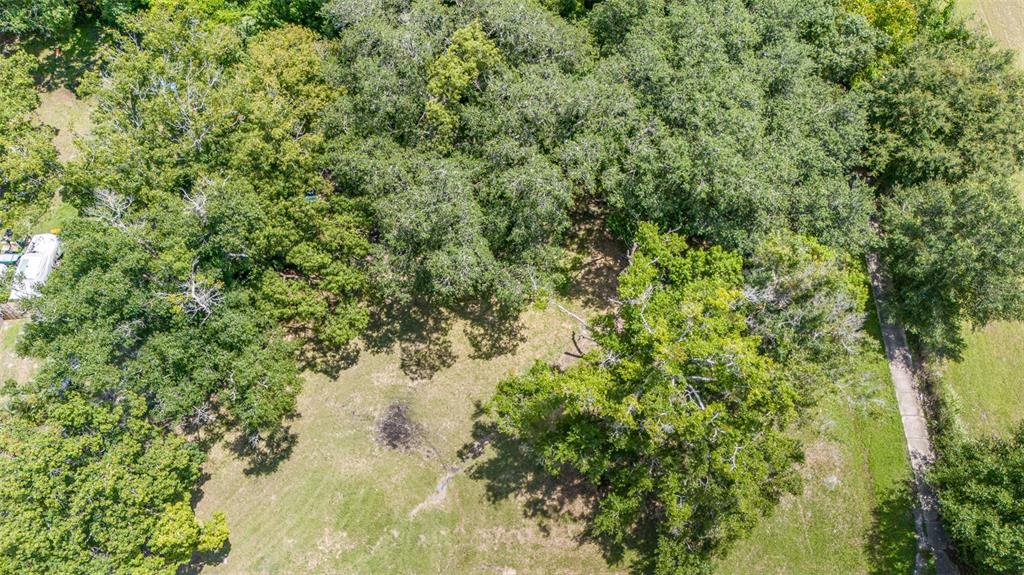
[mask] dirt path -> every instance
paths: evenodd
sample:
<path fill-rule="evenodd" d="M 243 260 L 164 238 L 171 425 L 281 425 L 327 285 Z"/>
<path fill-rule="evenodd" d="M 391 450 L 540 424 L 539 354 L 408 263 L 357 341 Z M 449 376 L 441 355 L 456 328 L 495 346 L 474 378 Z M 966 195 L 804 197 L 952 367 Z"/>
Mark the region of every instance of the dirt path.
<path fill-rule="evenodd" d="M 927 469 L 934 459 L 927 424 L 921 404 L 917 383 L 913 373 L 913 360 L 902 325 L 894 318 L 888 317 L 883 303 L 893 287 L 883 271 L 877 253 L 870 253 L 867 259 L 868 268 L 882 335 L 902 421 L 908 454 L 910 458 L 919 504 L 914 509 L 915 521 L 920 545 L 915 567 L 915 575 L 923 573 L 926 559 L 920 547 L 924 546 L 934 556 L 937 575 L 958 575 L 958 570 L 947 554 L 948 539 L 938 515 L 937 499 L 926 478 Z"/>

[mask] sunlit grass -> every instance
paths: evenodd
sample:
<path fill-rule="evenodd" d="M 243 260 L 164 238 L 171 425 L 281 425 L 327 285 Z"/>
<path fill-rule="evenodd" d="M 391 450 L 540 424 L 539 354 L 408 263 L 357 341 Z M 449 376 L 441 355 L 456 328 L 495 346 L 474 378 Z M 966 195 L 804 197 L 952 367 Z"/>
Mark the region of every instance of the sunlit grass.
<path fill-rule="evenodd" d="M 971 436 L 994 435 L 1005 435 L 1024 418 L 1024 322 L 997 322 L 977 331 L 969 331 L 965 339 L 967 344 L 960 360 L 949 364 L 946 368 L 942 378 L 947 391 L 954 393 L 959 409 L 959 418 L 965 429 Z"/>
<path fill-rule="evenodd" d="M 719 565 L 719 575 L 743 574 L 750 575 L 910 574 L 913 566 L 916 542 L 914 534 L 909 485 L 910 470 L 904 446 L 903 432 L 884 356 L 877 350 L 864 359 L 859 392 L 831 394 L 822 404 L 816 422 L 803 434 L 807 453 L 804 468 L 804 489 L 800 496 L 786 498 L 775 511 Z"/>

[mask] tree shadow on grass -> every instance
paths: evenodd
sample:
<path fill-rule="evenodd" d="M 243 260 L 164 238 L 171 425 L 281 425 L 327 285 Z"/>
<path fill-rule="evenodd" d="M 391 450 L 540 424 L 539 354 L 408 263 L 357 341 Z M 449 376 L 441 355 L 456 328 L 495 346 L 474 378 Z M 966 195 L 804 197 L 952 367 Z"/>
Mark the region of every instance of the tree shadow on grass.
<path fill-rule="evenodd" d="M 96 66 L 99 60 L 99 51 L 106 39 L 106 31 L 94 20 L 78 21 L 75 26 L 52 38 L 41 38 L 33 39 L 25 45 L 26 50 L 41 59 L 36 73 L 36 85 L 48 91 L 63 87 L 76 92 L 84 73 Z"/>
<path fill-rule="evenodd" d="M 457 320 L 464 322 L 464 332 L 472 349 L 470 357 L 476 359 L 489 359 L 513 352 L 525 339 L 520 318 L 521 310 L 504 308 L 483 302 L 463 302 L 450 306 L 443 306 L 425 299 L 408 302 L 380 302 L 371 307 L 371 321 L 362 339 L 365 349 L 375 353 L 384 353 L 397 349 L 400 359 L 400 366 L 404 373 L 414 380 L 429 380 L 438 372 L 453 365 L 457 359 L 450 334 Z M 459 309 L 458 313 L 453 312 L 450 308 Z"/>
<path fill-rule="evenodd" d="M 594 532 L 594 517 L 603 492 L 571 467 L 563 467 L 557 475 L 552 475 L 536 462 L 536 457 L 525 444 L 498 432 L 494 425 L 479 420 L 480 407 L 478 403 L 478 420 L 473 429 L 473 440 L 460 450 L 459 457 L 464 460 L 479 457 L 485 444 L 491 447 L 492 455 L 481 460 L 468 469 L 467 476 L 471 479 L 485 482 L 485 493 L 489 502 L 496 503 L 505 500 L 516 500 L 522 503 L 524 516 L 536 520 L 539 529 L 544 536 L 550 535 L 555 522 L 566 519 L 583 524 L 584 529 L 575 537 L 576 544 L 594 543 L 610 566 L 628 562 L 631 573 L 641 574 L 650 572 L 654 539 L 650 530 L 642 527 L 627 535 L 625 541 L 615 541 Z"/>
<path fill-rule="evenodd" d="M 880 327 L 879 320 L 876 310 L 872 304 L 869 308 L 863 327 L 863 332 L 866 334 L 865 341 L 868 350 L 875 352 L 885 357 L 885 349 Z"/>
<path fill-rule="evenodd" d="M 207 565 L 215 565 L 223 562 L 227 557 L 231 549 L 231 544 L 229 539 L 222 548 L 213 551 L 200 553 L 195 551 L 188 563 L 178 567 L 176 571 L 176 575 L 199 575 Z M 194 510 L 205 494 L 204 485 L 212 478 L 211 474 L 203 470 L 199 478 L 193 487 L 190 498 L 190 505 Z"/>
<path fill-rule="evenodd" d="M 231 544 L 230 539 L 220 549 L 208 552 L 195 552 L 189 562 L 189 563 L 179 566 L 176 571 L 176 575 L 200 575 L 207 565 L 216 565 L 224 562 L 230 553 L 231 549 Z"/>
<path fill-rule="evenodd" d="M 275 472 L 283 462 L 289 459 L 298 441 L 298 436 L 287 426 L 282 426 L 266 437 L 261 437 L 256 440 L 251 436 L 243 433 L 238 434 L 228 445 L 231 452 L 246 461 L 247 465 L 243 472 L 246 476 L 255 475 L 265 475 Z"/>
<path fill-rule="evenodd" d="M 569 239 L 569 250 L 576 256 L 570 268 L 569 280 L 561 291 L 566 297 L 581 301 L 585 306 L 597 309 L 608 308 L 610 300 L 617 296 L 618 276 L 626 267 L 628 260 L 626 246 L 608 230 L 603 218 L 592 207 L 578 215 L 578 220 Z"/>
<path fill-rule="evenodd" d="M 884 492 L 873 512 L 873 521 L 868 537 L 868 550 L 872 575 L 909 575 L 914 569 L 917 544 L 913 515 L 913 491 L 909 482 L 900 482 Z"/>
<path fill-rule="evenodd" d="M 311 334 L 297 334 L 304 342 L 297 352 L 297 359 L 300 369 L 307 370 L 324 375 L 333 379 L 337 378 L 342 372 L 355 364 L 359 357 L 359 347 L 354 343 L 340 347 L 321 341 Z"/>
<path fill-rule="evenodd" d="M 460 317 L 467 321 L 464 331 L 472 349 L 470 357 L 474 359 L 490 359 L 514 352 L 526 339 L 520 319 L 521 310 L 486 305 L 466 306 Z"/>
<path fill-rule="evenodd" d="M 456 359 L 448 333 L 451 328 L 452 313 L 427 301 L 413 301 L 408 303 L 381 302 L 371 308 L 370 324 L 363 337 L 364 344 L 370 352 L 381 353 L 397 348 L 400 356 L 400 368 L 414 380 L 428 380 L 439 371 L 452 365 Z"/>

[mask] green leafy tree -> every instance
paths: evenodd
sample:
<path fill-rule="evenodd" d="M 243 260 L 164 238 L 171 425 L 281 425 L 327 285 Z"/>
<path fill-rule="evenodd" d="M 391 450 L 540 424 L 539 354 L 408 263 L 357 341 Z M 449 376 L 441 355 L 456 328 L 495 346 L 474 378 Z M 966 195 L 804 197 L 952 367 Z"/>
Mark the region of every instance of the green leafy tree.
<path fill-rule="evenodd" d="M 66 30 L 71 26 L 78 9 L 78 4 L 73 0 L 10 0 L 4 2 L 0 9 L 0 32 L 15 35 L 23 35 L 36 34 L 47 36 Z"/>
<path fill-rule="evenodd" d="M 226 516 L 223 512 L 215 512 L 212 516 L 210 520 L 201 525 L 200 534 L 197 549 L 200 552 L 214 552 L 220 550 L 228 543 L 229 537 L 229 531 L 227 523 Z"/>
<path fill-rule="evenodd" d="M 167 269 L 169 281 L 186 282 L 198 279 L 222 289 L 249 287 L 259 300 L 267 303 L 271 314 L 289 327 L 340 347 L 359 334 L 369 316 L 358 303 L 365 281 L 361 267 L 367 254 L 365 205 L 337 193 L 323 172 L 324 134 L 319 119 L 329 102 L 330 90 L 324 78 L 319 40 L 309 30 L 287 25 L 244 41 L 234 28 L 169 7 L 156 9 L 131 24 L 143 40 L 138 44 L 125 39 L 108 63 L 110 82 L 96 87 L 100 109 L 94 137 L 87 142 L 86 161 L 72 168 L 67 179 L 68 197 L 83 209 L 147 242 Z M 151 227 L 136 225 L 144 220 L 155 222 Z"/>
<path fill-rule="evenodd" d="M 47 206 L 52 195 L 52 177 L 56 171 L 57 153 L 51 142 L 52 131 L 30 117 L 40 102 L 31 76 L 35 64 L 34 59 L 20 50 L 7 55 L 0 56 L 0 231 L 11 228 L 18 238 L 28 232 L 31 223 Z"/>
<path fill-rule="evenodd" d="M 270 26 L 279 25 L 283 23 L 290 23 L 302 25 L 314 29 L 319 29 L 323 24 L 320 12 L 324 4 L 324 0 L 246 0 L 246 11 L 254 15 L 259 20 Z"/>
<path fill-rule="evenodd" d="M 958 557 L 981 573 L 1004 574 L 1020 573 L 1024 568 L 1024 440 L 1024 429 L 1019 429 L 1011 438 L 1001 439 L 960 440 L 946 448 L 931 472 L 931 481 L 938 491 L 940 512 L 945 526 L 953 540 Z"/>
<path fill-rule="evenodd" d="M 479 86 L 484 72 L 501 64 L 501 54 L 497 47 L 486 35 L 479 21 L 475 20 L 467 26 L 459 29 L 452 36 L 445 52 L 437 57 L 428 67 L 427 91 L 434 97 L 426 103 L 425 118 L 436 142 L 442 147 L 450 145 L 455 136 L 459 121 L 457 115 L 449 109 L 466 97 L 471 85 Z"/>
<path fill-rule="evenodd" d="M 1007 174 L 1015 172 L 1024 152 L 1024 126 L 1019 120 L 1024 112 L 1024 75 L 1014 66 L 1012 53 L 994 47 L 991 40 L 966 30 L 961 23 L 950 21 L 944 25 L 955 38 L 941 41 L 925 35 L 906 49 L 904 57 L 869 87 L 870 101 L 868 105 L 872 134 L 867 162 L 884 194 L 894 185 L 910 186 L 934 179 L 958 181 L 980 172 Z"/>
<path fill-rule="evenodd" d="M 642 114 L 627 129 L 613 163 L 603 166 L 601 186 L 615 215 L 614 223 L 627 236 L 637 221 L 652 220 L 667 228 L 679 227 L 683 234 L 749 253 L 766 234 L 788 229 L 812 236 L 828 244 L 856 250 L 870 238 L 868 222 L 872 209 L 869 188 L 849 181 L 867 135 L 864 113 L 856 98 L 833 80 L 872 55 L 847 47 L 863 40 L 866 31 L 834 2 L 801 0 L 752 3 L 738 0 L 651 2 L 617 0 L 597 5 L 590 24 L 605 56 L 598 71 L 604 84 L 626 82 L 639 102 Z M 829 61 L 814 61 L 815 54 L 828 55 Z"/>
<path fill-rule="evenodd" d="M 127 15 L 149 4 L 148 0 L 6 0 L 0 7 L 0 32 L 20 36 L 32 36 L 51 37 L 68 32 L 79 18 L 98 18 L 108 23 L 117 24 Z"/>
<path fill-rule="evenodd" d="M 361 202 L 336 194 L 322 167 L 324 136 L 318 119 L 329 99 L 316 35 L 291 25 L 243 39 L 235 28 L 173 6 L 158 5 L 129 24 L 139 42 L 124 38 L 108 56 L 104 81 L 91 85 L 99 106 L 93 136 L 84 142 L 82 161 L 66 170 L 64 194 L 86 217 L 66 231 L 66 258 L 47 283 L 45 296 L 31 303 L 35 317 L 24 338 L 24 351 L 47 359 L 43 369 L 56 377 L 73 369 L 94 374 L 81 384 L 94 394 L 134 391 L 151 400 L 151 417 L 165 424 L 204 425 L 219 415 L 243 431 L 254 447 L 265 447 L 282 433 L 282 419 L 293 411 L 300 383 L 294 358 L 295 344 L 285 341 L 281 326 L 302 337 L 301 341 L 344 347 L 365 327 L 369 315 L 359 301 L 365 281 L 362 265 L 369 251 Z"/>
<path fill-rule="evenodd" d="M 192 276 L 183 282 L 171 277 L 162 282 L 157 278 L 167 273 L 165 266 L 130 234 L 99 222 L 79 221 L 64 233 L 66 253 L 58 272 L 52 275 L 45 288 L 45 295 L 30 303 L 35 320 L 28 325 L 21 345 L 24 352 L 45 358 L 38 386 L 74 376 L 84 390 L 93 395 L 116 395 L 129 391 L 148 397 L 153 407 L 148 416 L 167 423 L 201 425 L 211 422 L 220 410 L 256 440 L 275 434 L 283 416 L 291 412 L 300 383 L 296 373 L 292 346 L 281 340 L 274 321 L 254 303 L 252 293 L 242 290 L 227 290 L 207 278 Z"/>
<path fill-rule="evenodd" d="M 427 88 L 434 97 L 446 102 L 458 102 L 463 98 L 471 85 L 479 82 L 482 74 L 487 70 L 495 67 L 501 63 L 501 54 L 497 47 L 486 35 L 479 21 L 475 20 L 468 25 L 455 31 L 446 50 L 427 67 L 429 75 Z"/>
<path fill-rule="evenodd" d="M 336 1 L 325 6 L 326 17 L 340 35 L 332 66 L 339 95 L 329 114 L 335 162 L 331 179 L 351 197 L 365 198 L 371 206 L 374 227 L 370 263 L 374 292 L 386 301 L 431 301 L 450 308 L 518 309 L 556 282 L 563 258 L 558 245 L 568 225 L 574 190 L 551 150 L 537 145 L 541 135 L 529 134 L 522 125 L 506 130 L 500 121 L 510 118 L 506 94 L 524 92 L 553 68 L 531 69 L 532 62 L 572 58 L 577 49 L 550 55 L 523 51 L 544 44 L 560 45 L 579 32 L 539 5 L 526 3 L 516 18 L 501 3 L 475 2 L 457 9 L 433 3 L 416 3 L 407 7 L 387 2 L 359 3 Z M 516 27 L 529 28 L 529 42 L 517 36 L 528 32 Z"/>
<path fill-rule="evenodd" d="M 526 374 L 503 381 L 489 405 L 501 431 L 525 442 L 550 474 L 557 474 L 568 465 L 586 477 L 601 492 L 593 522 L 594 533 L 619 544 L 646 532 L 651 538 L 650 571 L 661 574 L 708 573 L 712 558 L 749 529 L 786 492 L 794 490 L 798 480 L 792 465 L 800 459 L 798 444 L 784 433 L 796 415 L 799 393 L 771 358 L 760 352 L 761 338 L 749 334 L 743 312 L 741 257 L 718 248 L 690 248 L 680 235 L 661 235 L 650 224 L 640 224 L 629 268 L 620 276 L 619 295 L 622 303 L 616 315 L 602 318 L 594 336 L 601 346 L 563 373 L 539 364 Z"/>
<path fill-rule="evenodd" d="M 1021 167 L 1024 143 L 1024 76 L 1015 68 L 1010 53 L 995 49 L 991 41 L 967 30 L 962 23 L 945 13 L 929 17 L 927 33 L 922 33 L 867 89 L 872 136 L 866 157 L 877 187 L 884 260 L 894 279 L 897 309 L 908 330 L 935 351 L 955 353 L 961 344 L 960 327 L 966 321 L 978 326 L 995 319 L 1021 318 L 1024 311 L 1019 295 L 1024 257 L 1023 221 L 1020 201 L 1007 180 Z"/>
<path fill-rule="evenodd" d="M 36 395 L 20 396 L 16 410 L 0 418 L 0 469 L 5 479 L 0 488 L 0 574 L 61 574 L 170 575 L 195 552 L 225 540 L 226 532 L 222 515 L 205 526 L 197 521 L 188 503 L 193 486 L 199 475 L 202 455 L 192 444 L 149 423 L 145 399 L 132 393 L 122 394 L 113 400 L 93 398 L 79 390 L 76 376 L 63 380 L 47 380 L 53 387 Z"/>
<path fill-rule="evenodd" d="M 120 26 L 126 25 L 134 13 L 152 6 L 158 9 L 174 8 L 188 10 L 194 15 L 217 22 L 235 24 L 251 29 L 268 29 L 288 23 L 303 25 L 318 30 L 323 24 L 320 13 L 325 0 L 6 0 L 0 8 L 0 32 L 21 36 L 53 37 L 65 33 L 75 25 L 76 20 L 97 19 L 105 23 Z"/>
<path fill-rule="evenodd" d="M 1021 287 L 1024 283 L 1024 210 L 1015 187 L 1005 178 L 954 183 L 934 182 L 895 190 L 894 197 L 885 202 L 882 223 L 885 230 L 885 252 L 888 268 L 898 289 L 899 310 L 909 330 L 938 351 L 959 349 L 962 323 L 967 322 L 975 326 L 983 326 L 990 321 L 1021 318 L 1024 311 Z"/>
<path fill-rule="evenodd" d="M 828 389 L 830 384 L 847 376 L 851 360 L 855 361 L 863 347 L 863 328 L 868 303 L 867 280 L 860 265 L 845 253 L 825 246 L 810 237 L 778 233 L 758 246 L 746 263 L 744 295 L 748 302 L 748 327 L 751 333 L 761 337 L 763 351 L 777 362 L 801 388 L 803 397 L 812 399 Z"/>
<path fill-rule="evenodd" d="M 920 26 L 920 17 L 915 0 L 844 0 L 844 7 L 852 13 L 864 17 L 871 26 L 881 32 L 884 43 L 878 51 L 878 58 L 859 72 L 862 78 L 877 74 L 907 47 L 918 34 Z M 921 3 L 927 7 L 931 4 L 930 0 L 925 0 Z"/>

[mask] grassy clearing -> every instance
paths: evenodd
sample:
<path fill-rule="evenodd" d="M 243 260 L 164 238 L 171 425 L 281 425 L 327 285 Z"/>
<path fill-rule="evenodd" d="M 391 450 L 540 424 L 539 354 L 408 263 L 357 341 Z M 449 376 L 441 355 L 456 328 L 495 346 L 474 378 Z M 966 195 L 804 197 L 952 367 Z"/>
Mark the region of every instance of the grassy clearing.
<path fill-rule="evenodd" d="M 207 567 L 202 573 L 251 575 L 296 573 L 367 574 L 375 573 L 594 574 L 627 573 L 629 556 L 617 561 L 583 537 L 581 519 L 587 500 L 578 493 L 544 481 L 510 445 L 489 446 L 481 458 L 467 463 L 457 455 L 473 442 L 476 404 L 489 398 L 500 378 L 528 367 L 534 358 L 558 362 L 568 347 L 576 322 L 553 307 L 524 314 L 515 352 L 492 358 L 476 358 L 468 339 L 457 329 L 448 345 L 435 339 L 436 349 L 400 345 L 382 354 L 364 353 L 357 363 L 334 378 L 310 374 L 299 402 L 300 417 L 290 425 L 297 439 L 288 457 L 274 470 L 253 470 L 222 445 L 214 448 L 205 469 L 209 479 L 203 484 L 198 509 L 202 517 L 220 509 L 227 512 L 232 535 L 230 552 L 223 564 Z M 752 573 L 832 574 L 904 573 L 913 560 L 914 538 L 906 491 L 902 490 L 908 471 L 885 359 L 876 354 L 865 368 L 863 388 L 871 391 L 855 401 L 842 396 L 829 401 L 804 435 L 809 445 L 803 494 L 789 499 L 718 567 L 719 574 Z M 409 451 L 390 450 L 375 441 L 375 421 L 394 402 L 403 403 L 422 430 L 420 445 Z M 403 371 L 411 353 L 453 357 L 455 361 L 428 379 L 414 380 Z"/>
<path fill-rule="evenodd" d="M 8 323 L 6 321 L 2 329 L 2 337 L 0 337 L 0 351 L 8 352 L 14 349 L 20 330 L 20 326 L 23 320 L 15 320 Z"/>
<path fill-rule="evenodd" d="M 751 575 L 908 574 L 912 571 L 916 544 L 908 483 L 910 471 L 903 445 L 903 432 L 884 357 L 879 350 L 865 363 L 861 393 L 855 397 L 834 396 L 824 402 L 814 423 L 804 433 L 806 459 L 803 468 L 804 490 L 799 496 L 784 498 L 771 517 L 766 520 L 720 564 L 718 571 L 721 575 L 742 573 Z"/>
<path fill-rule="evenodd" d="M 23 327 L 25 320 L 4 321 L 0 320 L 0 384 L 9 379 L 13 379 L 17 382 L 26 382 L 39 365 L 35 360 L 19 357 L 14 350 L 17 339 Z"/>
<path fill-rule="evenodd" d="M 88 134 L 91 128 L 90 115 L 94 105 L 92 100 L 80 100 L 72 91 L 65 87 L 58 87 L 50 91 L 40 93 L 40 105 L 37 111 L 40 121 L 58 130 L 53 139 L 60 161 L 65 163 L 78 157 L 78 151 L 75 145 L 75 140 Z"/>
<path fill-rule="evenodd" d="M 94 107 L 93 101 L 80 99 L 75 92 L 83 75 L 96 64 L 98 51 L 104 41 L 105 32 L 95 22 L 79 26 L 56 38 L 44 40 L 36 40 L 25 46 L 26 50 L 35 55 L 39 62 L 34 81 L 40 93 L 40 105 L 36 112 L 40 122 L 57 129 L 53 142 L 63 163 L 77 157 L 78 152 L 75 146 L 75 140 L 88 134 L 91 128 L 90 115 Z"/>
<path fill-rule="evenodd" d="M 951 393 L 959 409 L 959 419 L 970 436 L 1004 435 L 1024 419 L 1024 322 L 996 322 L 980 330 L 969 333 L 966 338 L 967 345 L 961 359 L 947 365 L 942 378 L 946 393 Z"/>
<path fill-rule="evenodd" d="M 499 378 L 527 368 L 534 358 L 557 360 L 576 325 L 572 319 L 553 308 L 529 312 L 522 318 L 522 342 L 514 353 L 491 359 L 475 359 L 467 338 L 456 330 L 448 350 L 443 342 L 437 354 L 453 354 L 456 361 L 427 380 L 414 381 L 401 370 L 403 348 L 381 354 L 363 354 L 358 363 L 334 379 L 310 375 L 299 401 L 300 416 L 291 426 L 298 439 L 289 457 L 272 474 L 247 474 L 244 463 L 222 448 L 215 448 L 205 469 L 212 477 L 203 485 L 199 513 L 206 516 L 216 509 L 228 512 L 232 549 L 225 563 L 203 571 L 212 574 L 326 573 L 337 574 L 415 573 L 576 574 L 620 573 L 625 570 L 607 567 L 597 546 L 579 541 L 580 525 L 544 506 L 532 505 L 522 491 L 531 481 L 528 471 L 492 458 L 492 450 L 455 474 L 439 496 L 438 483 L 456 466 L 464 465 L 457 455 L 473 438 L 475 403 L 489 398 Z M 375 421 L 392 402 L 404 403 L 423 433 L 418 447 L 408 451 L 391 450 L 375 442 Z"/>
<path fill-rule="evenodd" d="M 54 230 L 61 230 L 72 220 L 77 216 L 77 212 L 74 207 L 64 202 L 58 193 L 54 197 L 49 208 L 42 214 L 40 218 L 31 229 L 31 233 L 35 234 L 38 233 L 50 232 Z"/>

